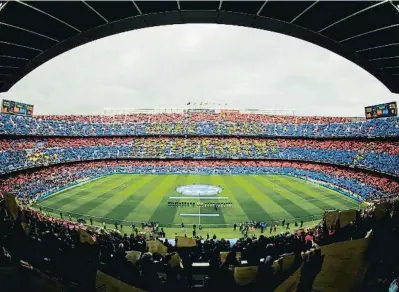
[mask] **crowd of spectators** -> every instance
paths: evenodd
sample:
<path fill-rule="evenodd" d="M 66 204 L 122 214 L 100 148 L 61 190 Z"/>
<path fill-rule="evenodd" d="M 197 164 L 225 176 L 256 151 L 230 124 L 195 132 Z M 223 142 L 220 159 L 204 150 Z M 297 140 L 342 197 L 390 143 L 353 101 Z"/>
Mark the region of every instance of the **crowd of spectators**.
<path fill-rule="evenodd" d="M 385 177 L 381 174 L 361 171 L 367 169 L 399 177 L 399 148 L 397 141 L 362 141 L 355 138 L 395 138 L 399 136 L 399 121 L 398 117 L 369 120 L 347 118 L 282 116 L 225 111 L 221 113 L 197 112 L 103 116 L 45 116 L 27 117 L 0 114 L 0 135 L 8 135 L 0 140 L 0 192 L 15 193 L 21 202 L 31 202 L 73 184 L 115 173 L 130 173 L 273 174 L 289 175 L 319 183 L 359 200 L 387 199 L 399 194 L 399 183 L 397 179 Z M 302 265 L 301 253 L 320 245 L 342 240 L 362 238 L 374 223 L 374 210 L 368 208 L 355 221 L 343 228 L 338 226 L 328 229 L 324 221 L 314 229 L 302 231 L 296 234 L 282 234 L 271 237 L 245 237 L 234 243 L 227 240 L 197 238 L 197 245 L 190 249 L 180 249 L 166 241 L 167 255 L 147 253 L 147 240 L 140 234 L 122 234 L 118 231 L 101 229 L 95 230 L 83 225 L 49 217 L 28 208 L 21 210 L 17 219 L 13 220 L 5 209 L 0 194 L 0 265 L 14 264 L 24 260 L 65 282 L 75 282 L 85 291 L 92 289 L 96 271 L 99 269 L 129 284 L 151 291 L 185 290 L 193 285 L 194 262 L 210 263 L 203 286 L 208 290 L 228 289 L 237 289 L 232 275 L 235 267 L 246 265 L 259 266 L 256 280 L 248 286 L 242 287 L 243 291 L 271 291 L 287 276 L 272 269 L 272 263 L 284 254 L 295 255 L 295 265 Z M 79 228 L 89 232 L 96 244 L 81 244 Z M 143 252 L 137 263 L 128 262 L 125 253 L 132 250 Z M 350 168 L 313 163 L 309 161 L 344 165 Z M 172 263 L 177 254 L 181 259 L 182 265 Z M 220 252 L 230 252 L 226 259 L 221 261 Z M 336 138 L 328 140 L 306 139 L 302 138 Z M 25 169 L 37 166 L 47 166 L 40 169 Z M 129 158 L 155 160 L 119 160 Z M 22 229 L 22 217 L 27 225 Z M 159 274 L 167 275 L 163 281 Z M 394 212 L 390 215 L 397 218 L 398 214 Z M 227 160 L 208 160 L 204 159 L 231 159 Z M 311 259 L 305 255 L 305 262 Z"/>
<path fill-rule="evenodd" d="M 361 171 L 311 163 L 282 161 L 240 161 L 236 160 L 224 161 L 217 161 L 203 160 L 199 161 L 187 160 L 174 160 L 164 161 L 160 160 L 148 161 L 120 160 L 107 160 L 103 161 L 95 161 L 66 164 L 13 174 L 0 180 L 0 190 L 16 193 L 19 197 L 34 200 L 58 189 L 83 180 L 116 173 L 139 173 L 143 174 L 162 173 L 192 173 L 215 174 L 279 174 L 290 175 L 310 180 L 315 180 L 323 183 L 329 187 L 344 191 L 346 194 L 359 196 L 363 199 L 370 199 L 383 196 L 390 196 L 399 192 L 399 183 L 395 180 L 376 174 L 366 173 Z"/>
<path fill-rule="evenodd" d="M 241 143 L 244 150 L 251 151 L 251 144 L 258 148 L 303 148 L 330 149 L 360 151 L 371 152 L 371 151 L 392 154 L 399 154 L 399 142 L 393 141 L 384 141 L 378 140 L 374 141 L 339 139 L 330 139 L 326 140 L 316 139 L 296 139 L 278 138 L 270 139 L 248 138 L 210 137 L 191 137 L 187 138 L 179 137 L 161 137 L 157 138 L 145 137 L 67 137 L 27 137 L 23 138 L 19 137 L 7 137 L 9 138 L 0 140 L 0 151 L 7 151 L 12 150 L 57 148 L 76 147 L 103 146 L 124 145 L 145 145 L 142 147 L 147 148 L 150 144 L 163 146 L 169 144 L 173 147 L 180 146 L 181 148 L 185 144 L 194 144 L 194 147 L 217 148 L 232 145 L 231 148 L 237 148 Z"/>
<path fill-rule="evenodd" d="M 21 208 L 15 221 L 4 207 L 4 202 L 0 200 L 0 246 L 4 254 L 0 263 L 3 267 L 18 263 L 23 260 L 67 284 L 72 282 L 83 291 L 93 291 L 96 272 L 99 269 L 117 279 L 147 291 L 185 291 L 194 285 L 199 272 L 195 268 L 195 263 L 207 264 L 207 268 L 199 273 L 205 273 L 201 279 L 201 286 L 207 291 L 217 291 L 221 289 L 249 291 L 272 291 L 288 276 L 300 266 L 302 270 L 298 291 L 311 291 L 303 288 L 311 287 L 314 279 L 320 270 L 322 263 L 313 271 L 306 270 L 314 265 L 309 262 L 320 256 L 319 246 L 342 241 L 364 238 L 371 228 L 379 232 L 373 208 L 357 214 L 356 220 L 342 227 L 338 218 L 330 227 L 324 218 L 315 228 L 298 230 L 295 234 L 284 233 L 269 237 L 245 237 L 236 241 L 196 238 L 196 246 L 189 248 L 181 248 L 172 244 L 167 240 L 162 240 L 166 253 L 148 253 L 148 243 L 143 235 L 123 234 L 116 230 L 97 229 L 65 220 L 52 218 L 27 208 Z M 237 286 L 233 275 L 235 269 L 242 266 L 258 266 L 257 274 L 253 282 L 243 286 Z M 391 201 L 384 216 L 383 225 L 398 226 L 399 210 L 394 207 L 395 202 Z M 286 255 L 294 258 L 290 268 L 284 272 L 283 263 Z M 92 238 L 91 242 L 82 242 L 79 229 L 85 230 Z M 134 263 L 127 255 L 133 250 L 141 253 Z M 221 252 L 229 252 L 225 259 L 221 256 Z"/>
<path fill-rule="evenodd" d="M 139 122 L 143 121 L 150 122 L 159 122 L 182 121 L 188 120 L 197 121 L 232 122 L 251 122 L 274 123 L 283 123 L 302 124 L 310 123 L 314 124 L 333 123 L 342 123 L 351 122 L 359 118 L 341 117 L 305 116 L 296 116 L 274 115 L 267 114 L 245 113 L 238 111 L 224 111 L 218 112 L 210 110 L 194 111 L 188 110 L 182 113 L 172 113 L 167 112 L 159 113 L 143 113 L 112 115 L 39 115 L 35 118 L 42 120 L 75 121 L 86 123 L 103 123 L 126 122 Z"/>
<path fill-rule="evenodd" d="M 120 136 L 145 135 L 184 135 L 227 136 L 298 137 L 318 137 L 322 138 L 341 137 L 397 137 L 399 133 L 399 121 L 398 117 L 367 120 L 355 120 L 347 118 L 313 117 L 277 116 L 254 114 L 238 114 L 234 115 L 212 114 L 145 114 L 114 116 L 52 116 L 28 117 L 0 114 L 0 134 L 7 135 L 65 136 L 107 136 L 111 135 Z"/>
<path fill-rule="evenodd" d="M 366 169 L 399 176 L 399 142 L 393 141 L 371 141 L 347 140 L 285 139 L 281 138 L 271 139 L 251 138 L 191 137 L 108 137 L 74 138 L 70 137 L 46 138 L 34 137 L 36 138 L 8 138 L 0 140 L 0 174 L 15 170 L 52 164 L 77 161 L 108 159 L 127 159 L 131 158 L 140 159 L 270 159 L 310 161 L 348 166 Z"/>

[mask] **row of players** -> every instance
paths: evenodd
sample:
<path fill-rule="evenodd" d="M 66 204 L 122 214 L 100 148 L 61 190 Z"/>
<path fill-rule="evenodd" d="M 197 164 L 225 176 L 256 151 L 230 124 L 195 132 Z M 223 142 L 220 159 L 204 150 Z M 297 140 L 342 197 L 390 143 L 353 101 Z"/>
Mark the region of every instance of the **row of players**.
<path fill-rule="evenodd" d="M 214 208 L 229 207 L 233 207 L 233 203 L 229 202 L 219 203 L 220 202 L 215 203 L 209 202 L 186 202 L 178 201 L 172 202 L 168 201 L 168 206 L 171 207 L 209 207 Z"/>

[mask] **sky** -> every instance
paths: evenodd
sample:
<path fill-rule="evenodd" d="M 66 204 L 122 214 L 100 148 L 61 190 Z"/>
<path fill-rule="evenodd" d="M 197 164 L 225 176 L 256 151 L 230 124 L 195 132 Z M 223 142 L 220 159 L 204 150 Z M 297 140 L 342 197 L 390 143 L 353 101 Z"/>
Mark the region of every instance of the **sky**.
<path fill-rule="evenodd" d="M 364 116 L 364 106 L 398 100 L 398 95 L 390 93 L 388 89 L 374 77 L 360 67 L 337 55 L 313 44 L 295 38 L 272 32 L 250 28 L 211 24 L 186 24 L 141 29 L 103 38 L 76 48 L 56 57 L 31 72 L 6 93 L 2 94 L 2 98 L 35 105 L 35 114 L 102 114 L 105 108 L 121 109 L 126 108 L 145 109 L 152 108 L 186 108 L 188 102 L 194 103 L 223 104 L 224 108 L 237 109 L 294 110 L 295 115 L 356 116 Z"/>

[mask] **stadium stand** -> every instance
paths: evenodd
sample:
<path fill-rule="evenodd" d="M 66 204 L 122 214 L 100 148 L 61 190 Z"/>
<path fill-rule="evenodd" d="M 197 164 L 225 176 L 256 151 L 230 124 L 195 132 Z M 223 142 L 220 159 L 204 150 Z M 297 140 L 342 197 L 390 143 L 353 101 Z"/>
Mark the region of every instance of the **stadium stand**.
<path fill-rule="evenodd" d="M 194 287 L 199 281 L 201 291 L 218 291 L 222 288 L 232 291 L 274 291 L 295 291 L 281 289 L 278 285 L 286 279 L 299 291 L 310 291 L 311 287 L 320 285 L 329 292 L 334 287 L 340 287 L 340 291 L 351 291 L 364 278 L 366 262 L 365 253 L 368 248 L 372 229 L 378 234 L 382 228 L 392 234 L 399 223 L 397 201 L 384 199 L 384 212 L 377 217 L 377 207 L 371 206 L 360 213 L 355 211 L 355 219 L 345 222 L 338 217 L 328 226 L 328 216 L 314 228 L 299 231 L 295 234 L 282 234 L 267 238 L 263 236 L 238 240 L 234 243 L 223 239 L 192 240 L 181 238 L 174 244 L 167 240 L 163 243 L 157 240 L 148 241 L 141 235 L 124 235 L 118 232 L 91 228 L 65 220 L 55 219 L 24 207 L 12 206 L 12 198 L 6 196 L 7 208 L 2 200 L 0 210 L 1 250 L 1 265 L 6 268 L 13 264 L 27 261 L 41 271 L 46 271 L 67 287 L 74 287 L 79 291 L 94 291 L 94 287 L 108 291 L 107 285 L 115 290 L 122 282 L 147 291 L 160 291 L 176 289 L 184 291 Z M 352 267 L 351 275 L 346 274 L 347 280 L 334 285 L 330 279 L 338 273 L 337 267 L 341 268 L 341 275 L 346 276 L 342 269 L 348 262 L 348 256 Z M 202 279 L 198 280 L 198 265 L 206 266 L 202 271 Z M 111 279 L 102 286 L 105 272 Z M 138 257 L 134 259 L 128 256 L 133 251 Z M 340 260 L 337 255 L 344 253 L 345 260 Z M 369 289 L 377 284 L 368 282 Z M 156 252 L 147 252 L 157 246 Z M 329 277 L 325 277 L 325 271 L 330 271 Z M 222 257 L 222 253 L 227 253 L 227 257 Z M 392 256 L 398 257 L 396 251 Z M 385 275 L 388 279 L 394 277 Z"/>
<path fill-rule="evenodd" d="M 364 256 L 367 247 L 362 240 L 370 229 L 376 230 L 382 214 L 372 201 L 379 200 L 385 202 L 387 226 L 396 226 L 398 217 L 394 199 L 399 191 L 398 175 L 399 153 L 398 147 L 399 121 L 397 117 L 372 120 L 345 118 L 279 116 L 254 114 L 198 112 L 190 113 L 138 114 L 110 116 L 38 116 L 31 118 L 12 115 L 0 115 L 0 195 L 1 264 L 7 266 L 26 261 L 72 291 L 93 291 L 94 287 L 105 289 L 101 281 L 114 289 L 122 289 L 122 285 L 129 285 L 138 291 L 188 290 L 196 287 L 210 291 L 224 289 L 248 291 L 272 291 L 288 281 L 302 292 L 315 279 L 315 285 L 327 285 L 326 279 L 307 272 L 310 267 L 320 265 L 326 269 L 333 263 L 327 259 L 324 267 L 319 261 L 340 249 L 337 242 L 359 245 L 354 271 L 366 270 Z M 162 174 L 176 173 L 229 174 L 276 174 L 289 175 L 321 184 L 359 201 L 368 202 L 368 207 L 347 223 L 341 225 L 338 218 L 332 226 L 326 218 L 314 228 L 300 231 L 296 234 L 282 234 L 271 237 L 246 237 L 233 242 L 223 239 L 194 240 L 181 238 L 164 242 L 150 241 L 138 232 L 129 236 L 118 231 L 106 230 L 62 219 L 56 219 L 30 208 L 30 204 L 53 193 L 82 182 L 115 173 Z M 339 291 L 349 291 L 363 278 L 364 273 L 352 281 L 347 280 Z M 128 256 L 132 250 L 141 254 L 134 261 Z M 252 275 L 249 280 L 237 274 L 239 270 Z M 10 194 L 15 194 L 21 207 L 14 203 Z M 155 236 L 159 225 L 150 224 Z M 207 266 L 198 276 L 199 266 Z M 35 252 L 28 251 L 24 246 L 31 246 Z M 368 284 L 366 288 L 375 287 L 375 282 Z M 192 247 L 181 247 L 183 243 Z"/>
<path fill-rule="evenodd" d="M 379 192 L 392 193 L 396 191 L 394 179 L 384 178 L 378 184 L 377 176 L 331 166 L 314 164 L 314 162 L 367 170 L 399 177 L 399 149 L 396 138 L 399 133 L 399 121 L 398 117 L 369 120 L 363 120 L 356 118 L 282 116 L 230 111 L 193 111 L 187 110 L 182 113 L 141 113 L 125 115 L 103 116 L 99 115 L 85 116 L 42 116 L 28 117 L 0 114 L 0 134 L 4 136 L 0 141 L 0 173 L 5 174 L 34 167 L 53 165 L 68 162 L 79 162 L 108 159 L 158 159 L 166 161 L 141 162 L 127 161 L 117 166 L 111 162 L 96 162 L 76 165 L 95 167 L 105 169 L 115 167 L 114 171 L 125 171 L 117 167 L 124 167 L 127 172 L 147 173 L 152 167 L 157 172 L 192 172 L 198 169 L 209 174 L 215 166 L 218 172 L 233 173 L 261 172 L 292 173 L 292 168 L 307 174 L 297 174 L 337 185 L 364 198 L 379 196 Z M 225 159 L 256 160 L 260 161 L 224 162 L 220 163 L 203 161 L 205 159 Z M 185 161 L 182 167 L 178 167 L 168 159 L 198 160 L 198 162 Z M 75 176 L 77 166 L 61 166 L 71 168 Z M 85 172 L 84 177 L 93 177 Z"/>
<path fill-rule="evenodd" d="M 205 119 L 199 122 L 197 115 L 187 114 L 181 119 L 172 114 L 134 115 L 124 115 L 111 117 L 107 116 L 62 116 L 35 118 L 11 115 L 0 115 L 0 134 L 5 135 L 57 136 L 119 136 L 154 135 L 227 136 L 285 137 L 337 138 L 354 138 L 397 137 L 399 133 L 399 117 L 356 121 L 339 118 L 300 117 L 288 117 L 284 116 L 277 118 L 273 116 L 244 114 L 234 119 L 224 120 L 221 113 L 210 115 L 199 115 Z M 143 120 L 138 121 L 142 116 Z"/>
<path fill-rule="evenodd" d="M 286 139 L 224 138 L 209 138 L 205 137 L 189 138 L 166 137 L 162 138 L 137 137 L 111 138 L 11 138 L 0 141 L 0 172 L 5 173 L 13 170 L 52 164 L 88 160 L 97 160 L 111 158 L 126 159 L 130 158 L 141 159 L 262 159 L 309 161 L 349 166 L 381 172 L 395 176 L 399 176 L 399 142 L 381 141 L 331 140 Z"/>

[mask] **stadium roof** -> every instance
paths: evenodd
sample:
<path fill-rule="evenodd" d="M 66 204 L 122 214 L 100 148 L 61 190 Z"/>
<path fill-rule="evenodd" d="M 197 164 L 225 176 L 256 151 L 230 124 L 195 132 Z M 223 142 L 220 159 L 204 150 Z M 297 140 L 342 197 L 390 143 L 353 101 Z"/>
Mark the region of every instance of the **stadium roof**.
<path fill-rule="evenodd" d="M 323 47 L 344 57 L 363 68 L 377 78 L 392 92 L 399 93 L 399 1 L 297 1 L 293 2 L 281 1 L 116 1 L 109 2 L 99 1 L 75 1 L 71 2 L 57 1 L 53 2 L 45 1 L 38 2 L 5 1 L 0 4 L 0 92 L 5 92 L 27 74 L 42 64 L 56 56 L 75 47 L 106 36 L 136 29 L 162 25 L 192 23 L 211 23 L 236 25 L 268 30 L 296 37 Z"/>

